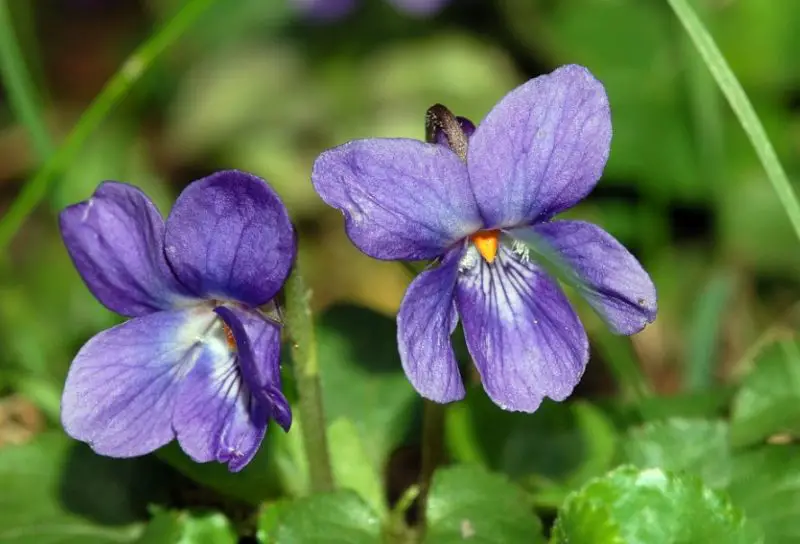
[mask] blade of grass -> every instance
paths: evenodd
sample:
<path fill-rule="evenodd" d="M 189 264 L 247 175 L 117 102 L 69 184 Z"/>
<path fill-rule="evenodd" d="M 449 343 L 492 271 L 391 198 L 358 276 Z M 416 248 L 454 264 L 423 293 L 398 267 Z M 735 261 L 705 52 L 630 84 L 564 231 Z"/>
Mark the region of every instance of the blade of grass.
<path fill-rule="evenodd" d="M 54 152 L 54 145 L 42 114 L 41 98 L 31 78 L 26 66 L 13 25 L 11 14 L 7 0 L 0 0 L 0 73 L 7 92 L 11 108 L 15 116 L 28 132 L 35 152 L 40 162 L 44 162 Z"/>
<path fill-rule="evenodd" d="M 752 144 L 781 203 L 784 208 L 799 239 L 800 239 L 800 203 L 790 182 L 778 159 L 775 151 L 749 99 L 711 36 L 687 0 L 667 0 L 729 103 Z"/>
<path fill-rule="evenodd" d="M 735 289 L 735 278 L 730 274 L 723 272 L 714 275 L 700 293 L 689 321 L 689 327 L 687 331 L 688 343 L 688 350 L 686 364 L 684 371 L 684 390 L 698 392 L 706 389 L 713 385 L 719 347 L 719 341 L 724 322 L 725 312 L 730 302 Z"/>
<path fill-rule="evenodd" d="M 114 107 L 126 96 L 133 86 L 161 55 L 185 33 L 216 0 L 187 0 L 184 6 L 154 34 L 130 55 L 80 118 L 63 143 L 36 174 L 23 186 L 22 190 L 0 222 L 0 255 L 4 254 L 8 245 L 29 215 L 46 195 L 50 184 L 54 178 L 60 174 L 71 161 L 90 135 L 94 132 Z"/>

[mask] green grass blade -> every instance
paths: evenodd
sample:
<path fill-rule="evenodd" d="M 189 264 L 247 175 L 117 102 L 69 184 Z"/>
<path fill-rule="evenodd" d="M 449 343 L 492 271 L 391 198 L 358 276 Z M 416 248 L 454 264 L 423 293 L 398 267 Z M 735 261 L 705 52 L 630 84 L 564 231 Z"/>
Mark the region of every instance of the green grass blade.
<path fill-rule="evenodd" d="M 0 0 L 0 73 L 9 98 L 10 106 L 19 122 L 25 127 L 28 132 L 37 157 L 42 162 L 48 159 L 54 150 L 53 142 L 42 114 L 41 99 L 31 79 L 22 55 L 14 28 L 7 0 Z"/>
<path fill-rule="evenodd" d="M 714 376 L 717 369 L 720 337 L 724 323 L 726 311 L 735 292 L 736 283 L 734 277 L 725 271 L 714 275 L 699 294 L 693 311 L 689 318 L 689 327 L 687 333 L 688 342 L 683 386 L 686 391 L 701 392 L 714 385 Z"/>
<path fill-rule="evenodd" d="M 687 0 L 667 0 L 678 18 L 728 101 L 751 142 L 781 203 L 785 210 L 799 239 L 800 239 L 800 204 L 789 180 L 778 159 L 775 151 L 754 109 L 741 85 L 733 73 L 713 39 Z"/>
<path fill-rule="evenodd" d="M 185 33 L 216 0 L 188 0 L 177 14 L 149 39 L 136 49 L 106 85 L 78 121 L 63 143 L 31 180 L 27 182 L 0 222 L 0 255 L 4 254 L 7 247 L 26 219 L 45 196 L 53 179 L 68 166 L 90 135 L 94 132 L 109 113 L 128 93 L 133 86 L 161 55 Z"/>

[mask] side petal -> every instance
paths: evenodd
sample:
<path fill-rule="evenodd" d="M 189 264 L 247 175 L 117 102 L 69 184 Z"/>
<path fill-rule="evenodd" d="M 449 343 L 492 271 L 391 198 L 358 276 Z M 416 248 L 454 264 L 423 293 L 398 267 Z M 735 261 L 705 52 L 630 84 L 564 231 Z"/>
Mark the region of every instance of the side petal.
<path fill-rule="evenodd" d="M 62 399 L 61 418 L 64 429 L 73 438 L 87 443 L 99 454 L 115 457 L 132 457 L 146 454 L 166 444 L 174 438 L 171 422 L 174 407 L 182 383 L 181 379 L 197 358 L 196 339 L 215 320 L 211 310 L 201 311 L 195 308 L 177 311 L 159 312 L 136 318 L 96 335 L 83 346 L 73 361 L 68 374 Z"/>
<path fill-rule="evenodd" d="M 282 392 L 280 371 L 281 327 L 267 319 L 257 311 L 231 306 L 222 306 L 215 309 L 216 313 L 222 318 L 231 331 L 238 346 L 240 371 L 245 384 L 258 401 L 267 406 L 270 416 L 288 432 L 291 425 L 291 408 Z"/>
<path fill-rule="evenodd" d="M 424 271 L 417 276 L 410 285 L 402 301 L 397 318 L 398 330 L 397 334 L 400 357 L 405 373 L 416 390 L 424 397 L 440 403 L 452 402 L 464 398 L 465 391 L 451 342 L 451 336 L 458 322 L 454 299 L 454 293 L 460 257 L 464 251 L 458 249 L 450 251 L 438 267 Z"/>
<path fill-rule="evenodd" d="M 294 232 L 286 209 L 278 196 L 265 181 L 253 175 L 237 171 L 223 171 L 194 182 L 183 191 L 176 202 L 166 224 L 165 249 L 168 260 L 178 278 L 199 295 L 209 298 L 233 299 L 255 307 L 268 302 L 282 286 L 294 261 L 296 246 Z"/>
<path fill-rule="evenodd" d="M 139 316 L 173 307 L 187 292 L 175 278 L 166 262 L 163 251 L 164 223 L 162 216 L 147 196 L 138 188 L 119 182 L 103 182 L 90 199 L 71 206 L 62 211 L 59 216 L 60 229 L 66 248 L 78 271 L 92 293 L 100 302 L 113 311 L 129 317 Z"/>
<path fill-rule="evenodd" d="M 426 260 L 442 255 L 449 246 L 480 228 L 482 224 L 468 180 L 466 167 L 454 153 L 445 147 L 409 139 L 368 139 L 353 141 L 322 153 L 315 162 L 312 173 L 312 181 L 317 192 L 324 201 L 344 214 L 347 233 L 353 243 L 363 252 L 377 259 L 396 260 Z"/>
<path fill-rule="evenodd" d="M 483 259 L 477 259 L 475 266 L 460 275 L 456 292 L 458 310 L 462 320 L 467 346 L 481 376 L 484 389 L 496 404 L 505 410 L 534 412 L 545 396 L 560 401 L 568 397 L 581 378 L 588 360 L 588 340 L 583 326 L 558 285 L 539 267 L 522 259 L 503 246 L 493 263 L 488 265 Z"/>
<path fill-rule="evenodd" d="M 647 273 L 633 255 L 613 237 L 598 226 L 586 222 L 565 220 L 540 224 L 530 229 L 516 229 L 509 234 L 523 240 L 532 232 L 542 237 L 573 270 L 584 285 L 583 293 L 591 305 L 606 321 L 611 330 L 618 334 L 632 335 L 638 332 L 655 319 L 657 312 L 657 296 L 655 286 Z"/>
<path fill-rule="evenodd" d="M 611 135 L 611 120 L 608 100 L 603 85 L 584 67 L 569 65 L 529 81 L 505 96 L 479 125 L 470 141 L 468 152 L 469 175 L 477 201 L 488 228 L 506 228 L 530 224 L 548 218 L 576 204 L 594 188 L 602 173 L 609 154 Z"/>

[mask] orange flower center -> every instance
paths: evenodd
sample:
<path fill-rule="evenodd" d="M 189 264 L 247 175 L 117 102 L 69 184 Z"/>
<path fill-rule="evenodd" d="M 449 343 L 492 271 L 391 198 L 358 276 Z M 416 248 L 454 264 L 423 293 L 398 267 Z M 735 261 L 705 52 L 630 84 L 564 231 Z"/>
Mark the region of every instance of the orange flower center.
<path fill-rule="evenodd" d="M 492 263 L 496 256 L 499 245 L 499 240 L 500 230 L 486 230 L 484 231 L 480 231 L 470 236 L 470 239 L 486 262 L 488 263 Z"/>
<path fill-rule="evenodd" d="M 236 341 L 232 331 L 227 324 L 223 323 L 223 328 L 226 340 L 228 346 L 231 351 L 237 351 L 237 346 Z"/>

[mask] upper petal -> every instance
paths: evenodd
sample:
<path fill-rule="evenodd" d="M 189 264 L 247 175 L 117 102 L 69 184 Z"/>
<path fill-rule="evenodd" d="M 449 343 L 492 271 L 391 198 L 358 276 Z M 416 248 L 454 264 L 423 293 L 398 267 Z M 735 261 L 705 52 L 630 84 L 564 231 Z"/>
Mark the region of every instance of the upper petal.
<path fill-rule="evenodd" d="M 265 181 L 253 175 L 237 171 L 222 171 L 197 181 L 188 186 L 177 199 L 166 225 L 165 247 L 167 258 L 178 278 L 199 295 L 210 298 L 234 299 L 254 307 L 266 303 L 275 295 L 285 281 L 294 259 L 296 251 L 294 232 L 286 209 L 278 196 Z"/>
<path fill-rule="evenodd" d="M 398 331 L 397 336 L 402 365 L 411 383 L 422 396 L 441 403 L 463 399 L 465 391 L 450 339 L 458 321 L 454 299 L 454 295 L 459 259 L 463 251 L 459 248 L 450 251 L 439 266 L 422 272 L 411 283 L 403 299 L 397 318 Z"/>
<path fill-rule="evenodd" d="M 583 373 L 588 360 L 588 340 L 583 326 L 559 287 L 541 268 L 520 258 L 506 247 L 502 247 L 491 265 L 478 256 L 473 267 L 463 271 L 459 277 L 456 293 L 457 306 L 463 324 L 466 343 L 481 376 L 484 389 L 493 401 L 504 410 L 535 412 L 544 397 L 562 400 L 570 395 Z"/>
<path fill-rule="evenodd" d="M 603 85 L 584 67 L 569 65 L 529 81 L 505 96 L 492 110 L 478 127 L 470 140 L 468 155 L 469 176 L 481 213 L 489 228 L 513 227 L 545 219 L 576 204 L 593 189 L 601 175 L 609 154 L 611 135 L 611 121 L 608 101 Z"/>
<path fill-rule="evenodd" d="M 61 416 L 64 429 L 73 438 L 86 442 L 99 454 L 117 457 L 129 457 L 147 454 L 174 439 L 171 421 L 182 378 L 199 355 L 195 341 L 214 320 L 214 313 L 191 308 L 180 310 L 159 312 L 136 318 L 96 335 L 83 346 L 73 361 L 68 374 L 62 399 Z"/>
<path fill-rule="evenodd" d="M 186 291 L 173 275 L 166 262 L 163 249 L 164 235 L 164 221 L 156 207 L 142 191 L 125 183 L 103 182 L 90 199 L 71 206 L 61 212 L 59 218 L 60 229 L 66 247 L 78 271 L 95 297 L 109 309 L 126 316 L 138 316 L 170 308 L 184 298 Z"/>
<path fill-rule="evenodd" d="M 657 298 L 655 286 L 647 273 L 633 255 L 613 237 L 598 226 L 580 221 L 555 221 L 537 225 L 530 229 L 517 229 L 511 232 L 512 236 L 524 239 L 532 232 L 542 237 L 573 270 L 582 284 L 582 291 L 593 308 L 603 317 L 614 332 L 629 335 L 638 332 L 655 319 L 657 311 Z"/>
<path fill-rule="evenodd" d="M 468 181 L 466 167 L 453 152 L 443 146 L 406 139 L 369 139 L 353 141 L 322 153 L 313 166 L 312 179 L 315 189 L 326 203 L 344 212 L 348 236 L 360 250 L 374 258 L 419 260 L 430 259 L 440 255 L 452 244 L 481 227 L 481 221 Z"/>

